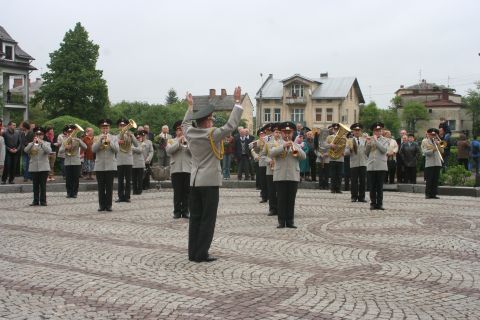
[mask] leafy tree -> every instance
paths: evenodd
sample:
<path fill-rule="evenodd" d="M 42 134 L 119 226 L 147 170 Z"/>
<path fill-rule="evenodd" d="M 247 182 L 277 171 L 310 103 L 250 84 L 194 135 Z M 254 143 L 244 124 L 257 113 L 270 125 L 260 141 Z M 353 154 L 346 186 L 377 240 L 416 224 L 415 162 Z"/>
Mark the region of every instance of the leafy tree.
<path fill-rule="evenodd" d="M 63 115 L 69 115 L 95 122 L 97 121 L 99 117 L 104 116 L 108 105 L 108 91 L 106 82 L 102 77 L 102 71 L 96 69 L 96 65 L 99 54 L 99 46 L 90 41 L 87 32 L 81 24 L 77 23 L 74 29 L 67 32 L 64 37 L 59 49 L 50 54 L 50 64 L 48 65 L 49 71 L 43 74 L 44 83 L 41 89 L 32 100 L 33 106 L 41 102 L 44 108 L 48 113 L 50 117 L 57 117 Z"/>
<path fill-rule="evenodd" d="M 402 103 L 402 100 L 400 96 L 395 96 L 395 97 L 391 99 L 392 106 L 396 109 L 400 107 Z"/>
<path fill-rule="evenodd" d="M 388 108 L 390 109 L 386 109 L 380 110 L 380 114 L 381 120 L 384 124 L 387 129 L 391 131 L 393 136 L 396 137 L 398 136 L 400 125 L 400 120 L 398 117 L 397 110 L 394 108 Z"/>
<path fill-rule="evenodd" d="M 170 105 L 178 102 L 178 99 L 176 91 L 172 88 L 168 91 L 168 93 L 166 97 L 166 105 Z"/>
<path fill-rule="evenodd" d="M 407 130 L 410 132 L 416 132 L 416 125 L 418 121 L 430 119 L 429 118 L 428 112 L 423 103 L 415 101 L 410 101 L 405 104 L 403 108 L 402 120 L 406 122 Z"/>
<path fill-rule="evenodd" d="M 361 109 L 359 115 L 359 122 L 364 126 L 364 130 L 366 131 L 370 131 L 369 129 L 370 125 L 376 122 L 381 120 L 381 112 L 379 108 L 377 106 L 375 102 L 372 101 L 366 105 L 362 108 Z"/>
<path fill-rule="evenodd" d="M 480 82 L 476 82 L 476 90 L 470 88 L 467 92 L 467 95 L 463 98 L 463 102 L 467 109 L 467 113 L 472 116 L 473 124 L 473 137 L 480 135 Z"/>

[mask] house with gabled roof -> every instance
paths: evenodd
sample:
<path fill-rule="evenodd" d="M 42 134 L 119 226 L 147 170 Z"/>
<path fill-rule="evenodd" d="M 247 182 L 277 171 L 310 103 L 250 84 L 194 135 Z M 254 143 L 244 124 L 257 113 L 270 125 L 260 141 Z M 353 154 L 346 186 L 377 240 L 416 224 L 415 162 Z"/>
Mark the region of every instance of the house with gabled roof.
<path fill-rule="evenodd" d="M 24 90 L 14 95 L 13 96 L 11 91 L 12 87 L 11 83 L 13 78 L 20 79 L 26 84 L 30 83 L 29 76 L 30 72 L 37 69 L 30 64 L 35 59 L 24 51 L 19 45 L 8 33 L 1 25 L 0 27 L 0 116 L 6 122 L 10 120 L 10 114 L 16 111 L 23 113 L 23 120 L 28 119 L 29 87 L 28 85 L 24 85 Z"/>
<path fill-rule="evenodd" d="M 193 96 L 193 103 L 194 101 L 193 109 L 196 110 L 200 108 L 204 107 L 208 105 L 212 105 L 215 107 L 215 111 L 224 111 L 228 112 L 232 111 L 234 104 L 234 95 L 228 95 L 226 89 L 221 89 L 220 95 L 216 94 L 216 89 L 210 89 L 208 95 L 197 95 Z M 246 121 L 246 127 L 250 129 L 251 133 L 253 129 L 253 104 L 247 92 L 241 95 L 240 104 L 244 110 L 242 115 L 242 119 Z"/>
<path fill-rule="evenodd" d="M 358 82 L 355 77 L 329 77 L 327 73 L 322 73 L 319 78 L 311 78 L 298 74 L 282 79 L 275 79 L 271 73 L 256 93 L 256 110 L 257 128 L 269 122 L 276 122 L 291 121 L 302 124 L 310 128 L 324 128 L 333 123 L 341 123 L 349 126 L 358 121 L 360 109 L 359 105 L 365 102 Z"/>

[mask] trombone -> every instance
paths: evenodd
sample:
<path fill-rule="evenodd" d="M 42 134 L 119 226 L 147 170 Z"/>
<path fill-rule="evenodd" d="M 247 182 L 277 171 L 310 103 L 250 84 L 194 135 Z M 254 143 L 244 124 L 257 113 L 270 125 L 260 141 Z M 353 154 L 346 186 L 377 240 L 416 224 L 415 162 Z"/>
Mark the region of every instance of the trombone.
<path fill-rule="evenodd" d="M 444 148 L 449 144 L 445 141 L 440 139 L 440 138 L 437 133 L 435 137 L 435 138 L 432 139 L 432 142 L 435 146 L 437 152 L 438 152 L 441 162 L 442 163 L 444 163 L 444 160 L 442 154 L 444 150 Z M 440 149 L 439 147 L 440 145 Z"/>

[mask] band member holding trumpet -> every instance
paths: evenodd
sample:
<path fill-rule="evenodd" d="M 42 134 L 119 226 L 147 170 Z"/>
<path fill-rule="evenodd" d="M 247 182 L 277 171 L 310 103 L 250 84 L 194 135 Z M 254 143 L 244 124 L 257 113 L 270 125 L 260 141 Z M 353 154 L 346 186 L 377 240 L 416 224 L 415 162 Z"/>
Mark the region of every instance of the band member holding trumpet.
<path fill-rule="evenodd" d="M 173 127 L 175 131 L 175 139 L 169 139 L 166 147 L 166 151 L 170 159 L 170 166 L 171 180 L 174 193 L 173 201 L 174 203 L 174 210 L 173 215 L 174 219 L 182 218 L 189 218 L 188 202 L 190 187 L 190 174 L 192 166 L 192 156 L 185 137 L 182 130 L 182 120 L 175 122 Z"/>
<path fill-rule="evenodd" d="M 64 164 L 66 180 L 67 198 L 76 198 L 77 196 L 79 184 L 79 179 L 81 171 L 80 149 L 85 150 L 87 149 L 87 145 L 80 139 L 76 135 L 84 130 L 79 126 L 75 124 L 70 124 L 67 132 L 68 136 L 63 142 L 60 147 L 59 152 L 62 152 L 65 156 L 64 160 Z"/>
<path fill-rule="evenodd" d="M 32 142 L 31 142 L 25 147 L 24 151 L 29 154 L 30 158 L 29 165 L 29 170 L 32 176 L 33 186 L 33 201 L 29 206 L 39 206 L 37 205 L 45 206 L 47 205 L 46 194 L 46 184 L 50 168 L 48 156 L 51 151 L 51 147 L 50 142 L 44 141 L 45 129 L 40 127 L 35 129 L 35 136 Z"/>
<path fill-rule="evenodd" d="M 266 125 L 257 131 L 258 140 L 256 140 L 250 143 L 249 146 L 250 151 L 253 158 L 258 164 L 259 167 L 258 176 L 260 188 L 260 194 L 261 198 L 260 203 L 266 203 L 268 200 L 268 194 L 266 180 L 266 168 L 267 164 L 265 154 L 262 152 L 265 146 L 265 141 L 266 133 L 265 135 Z"/>
<path fill-rule="evenodd" d="M 348 141 L 348 145 L 350 152 L 350 163 L 351 185 L 351 202 L 366 202 L 365 197 L 365 189 L 367 166 L 367 157 L 365 152 L 366 146 L 366 139 L 362 135 L 363 126 L 359 123 L 353 123 L 350 128 L 353 133 L 353 137 Z"/>
<path fill-rule="evenodd" d="M 273 133 L 272 137 L 266 144 L 263 152 L 265 155 L 267 164 L 266 169 L 266 179 L 268 195 L 269 205 L 269 211 L 268 216 L 278 215 L 278 200 L 277 195 L 276 186 L 273 180 L 273 174 L 275 165 L 275 161 L 271 155 L 271 149 L 279 146 L 282 144 L 281 139 L 281 135 L 278 123 L 274 123 L 270 125 L 270 129 Z"/>
<path fill-rule="evenodd" d="M 118 198 L 115 202 L 130 202 L 132 173 L 133 159 L 132 145 L 138 148 L 139 143 L 133 134 L 128 130 L 131 128 L 136 128 L 137 126 L 133 120 L 128 120 L 124 118 L 117 119 L 118 128 L 120 132 L 117 136 L 119 147 L 119 151 L 116 156 L 117 160 Z"/>
<path fill-rule="evenodd" d="M 219 199 L 219 187 L 222 183 L 220 160 L 224 157 L 223 140 L 237 128 L 243 112 L 243 108 L 240 104 L 241 94 L 241 87 L 236 87 L 234 93 L 234 106 L 226 124 L 220 128 L 213 127 L 214 121 L 212 114 L 215 108 L 210 104 L 193 112 L 193 97 L 188 93 L 186 99 L 189 106 L 182 123 L 182 129 L 189 145 L 192 156 L 192 166 L 190 182 L 189 212 L 190 210 L 188 252 L 190 261 L 201 262 L 210 262 L 217 259 L 209 255 L 209 249 L 213 238 Z M 196 120 L 196 127 L 192 127 L 192 120 Z"/>
<path fill-rule="evenodd" d="M 342 193 L 341 188 L 341 179 L 343 171 L 344 161 L 344 152 L 346 144 L 346 139 L 345 134 L 339 133 L 340 125 L 339 123 L 332 124 L 333 134 L 327 137 L 327 142 L 329 146 L 328 152 L 330 159 L 329 166 L 330 170 L 331 188 L 331 193 Z"/>
<path fill-rule="evenodd" d="M 146 162 L 145 164 L 144 149 L 146 145 L 144 140 L 145 138 L 145 133 L 142 129 L 136 132 L 135 136 L 139 144 L 138 147 L 132 146 L 132 154 L 133 162 L 132 169 L 132 173 L 133 195 L 140 195 L 143 190 L 143 180 Z"/>
<path fill-rule="evenodd" d="M 99 121 L 99 126 L 101 130 L 101 134 L 94 139 L 92 150 L 96 155 L 94 171 L 96 172 L 96 176 L 98 187 L 99 207 L 98 211 L 112 211 L 112 205 L 113 183 L 115 171 L 117 170 L 117 162 L 115 154 L 120 150 L 116 136 L 109 134 L 110 127 L 113 122 L 109 119 L 103 119 Z"/>
<path fill-rule="evenodd" d="M 300 178 L 300 172 L 299 161 L 306 159 L 306 155 L 299 145 L 295 144 L 292 140 L 295 126 L 292 122 L 285 122 L 281 124 L 283 140 L 278 146 L 271 149 L 270 154 L 276 163 L 273 172 L 273 180 L 276 185 L 278 200 L 277 211 L 278 209 L 278 224 L 277 228 L 296 228 L 294 221 L 294 212 L 296 195 Z"/>
<path fill-rule="evenodd" d="M 425 195 L 426 199 L 439 199 L 438 195 L 438 188 L 440 172 L 442 165 L 443 160 L 442 155 L 445 146 L 442 142 L 438 135 L 439 134 L 439 130 L 435 128 L 431 128 L 427 130 L 427 136 L 422 140 L 421 147 L 423 153 L 425 157 L 425 176 L 426 182 Z"/>
<path fill-rule="evenodd" d="M 387 164 L 387 152 L 389 143 L 387 139 L 383 137 L 383 132 L 384 124 L 380 122 L 376 122 L 370 127 L 373 132 L 373 137 L 367 137 L 366 149 L 366 153 L 368 157 L 367 164 L 367 170 L 370 193 L 370 210 L 384 210 L 383 205 L 383 189 L 384 179 L 388 169 Z"/>

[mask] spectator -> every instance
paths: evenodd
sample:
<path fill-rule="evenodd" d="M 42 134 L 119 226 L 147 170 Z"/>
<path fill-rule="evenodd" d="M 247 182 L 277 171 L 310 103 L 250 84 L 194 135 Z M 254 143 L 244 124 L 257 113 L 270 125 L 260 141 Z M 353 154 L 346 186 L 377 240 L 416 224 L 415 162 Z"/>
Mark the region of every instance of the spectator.
<path fill-rule="evenodd" d="M 85 135 L 82 139 L 82 141 L 86 144 L 87 148 L 84 152 L 84 160 L 83 165 L 85 174 L 87 175 L 86 179 L 89 180 L 93 180 L 92 174 L 94 170 L 95 159 L 95 155 L 92 149 L 94 137 L 94 132 L 92 128 L 88 127 L 87 129 L 86 127 Z"/>
<path fill-rule="evenodd" d="M 300 181 L 306 180 L 310 173 L 310 168 L 309 161 L 308 157 L 304 158 L 306 159 L 300 160 L 299 164 L 300 170 Z M 300 146 L 305 153 L 307 155 L 309 151 L 309 147 L 307 143 L 304 142 L 304 137 L 302 133 L 295 138 L 295 143 Z"/>
<path fill-rule="evenodd" d="M 149 139 L 151 141 L 153 141 L 154 137 L 154 135 L 150 130 L 150 128 L 148 124 L 146 124 L 143 126 L 143 130 L 145 133 L 145 137 Z M 137 131 L 141 131 L 138 129 L 137 127 Z"/>
<path fill-rule="evenodd" d="M 405 171 L 405 166 L 399 153 L 399 151 L 396 155 L 396 167 L 397 183 L 404 183 L 406 182 Z M 404 128 L 400 132 L 399 138 L 396 139 L 397 144 L 399 149 L 400 149 L 402 144 L 408 141 L 407 132 Z"/>
<path fill-rule="evenodd" d="M 55 180 L 54 176 L 54 172 L 57 147 L 58 149 L 61 145 L 55 137 L 54 131 L 53 127 L 50 126 L 46 128 L 45 140 L 50 143 L 51 147 L 51 151 L 48 156 L 48 157 L 50 168 L 47 181 L 53 181 Z M 65 157 L 64 153 L 63 154 Z"/>
<path fill-rule="evenodd" d="M 440 117 L 440 120 L 439 129 L 442 128 L 444 129 L 445 133 L 450 134 L 451 134 L 451 130 L 448 122 L 444 117 Z"/>
<path fill-rule="evenodd" d="M 30 157 L 28 153 L 24 152 L 24 148 L 28 145 L 28 143 L 32 142 L 34 137 L 34 125 L 29 124 L 27 121 L 23 121 L 21 125 L 21 129 L 22 133 L 21 132 L 22 144 L 22 153 L 21 151 L 22 158 L 22 162 L 24 182 L 28 182 L 27 181 L 32 179 L 30 174 L 29 171 L 29 167 Z"/>
<path fill-rule="evenodd" d="M 313 131 L 308 131 L 306 134 L 306 138 L 305 142 L 308 146 L 308 149 L 307 158 L 309 162 L 310 170 L 310 177 L 311 181 L 316 181 L 316 161 L 317 157 L 315 153 L 315 141 Z"/>
<path fill-rule="evenodd" d="M 464 166 L 467 171 L 468 169 L 469 158 L 470 150 L 470 144 L 466 138 L 465 134 L 461 134 L 458 141 L 457 142 L 457 159 L 458 163 Z"/>
<path fill-rule="evenodd" d="M 7 103 L 11 103 L 11 95 L 12 95 L 10 90 L 7 90 L 6 97 L 7 95 Z"/>
<path fill-rule="evenodd" d="M 235 152 L 235 143 L 234 138 L 230 133 L 224 140 L 224 156 L 222 160 L 223 179 L 225 180 L 229 180 L 230 178 L 230 172 L 232 157 L 234 156 Z"/>
<path fill-rule="evenodd" d="M 246 133 L 246 129 L 239 129 L 239 134 L 235 140 L 235 155 L 237 162 L 237 174 L 238 180 L 242 180 L 243 175 L 245 180 L 250 180 L 250 172 L 249 165 L 251 155 L 250 150 L 248 146 L 249 142 L 250 142 Z"/>
<path fill-rule="evenodd" d="M 167 147 L 168 140 L 172 139 L 172 137 L 169 133 L 169 128 L 167 125 L 163 125 L 161 133 L 154 139 L 156 143 L 155 145 L 157 149 L 157 153 L 158 159 L 160 166 L 166 167 L 170 165 L 170 158 L 166 152 L 166 145 Z"/>
<path fill-rule="evenodd" d="M 403 142 L 400 148 L 399 153 L 403 163 L 405 167 L 405 182 L 413 184 L 416 184 L 416 174 L 417 160 L 420 155 L 420 148 L 415 141 L 415 137 L 413 133 L 408 134 L 407 142 Z"/>
<path fill-rule="evenodd" d="M 17 167 L 18 158 L 20 154 L 19 151 L 21 151 L 21 139 L 20 132 L 16 128 L 16 122 L 10 121 L 7 125 L 7 130 L 5 130 L 3 134 L 6 150 L 5 157 L 4 168 L 2 176 L 2 184 L 6 184 L 7 177 L 10 184 L 14 184 L 14 180 Z"/>
<path fill-rule="evenodd" d="M 480 150 L 480 145 L 479 136 L 477 136 L 477 138 L 471 141 L 471 154 L 473 162 L 473 163 L 475 166 L 475 173 L 478 174 L 479 170 Z"/>
<path fill-rule="evenodd" d="M 449 128 L 445 129 L 445 127 L 440 127 L 439 129 L 439 133 L 438 135 L 441 140 L 446 142 L 448 144 L 447 145 L 444 149 L 443 159 L 444 161 L 442 167 L 443 165 L 443 171 L 444 171 L 448 168 L 448 164 L 450 155 L 450 149 L 451 145 L 450 138 L 451 134 L 446 130 L 450 130 Z"/>
<path fill-rule="evenodd" d="M 398 152 L 398 145 L 394 138 L 393 140 L 390 130 L 385 130 L 384 133 L 384 137 L 388 140 L 387 159 L 388 174 L 385 178 L 385 183 L 389 184 L 393 184 L 394 182 L 395 175 L 396 171 L 396 155 Z"/>
<path fill-rule="evenodd" d="M 260 185 L 258 177 L 258 162 L 255 162 L 253 158 L 250 153 L 249 166 L 249 171 L 251 176 L 251 180 L 256 180 L 256 186 L 257 190 L 260 190 Z M 245 128 L 245 134 L 248 140 L 248 143 L 253 142 L 256 138 L 252 135 L 251 135 L 248 128 Z"/>

